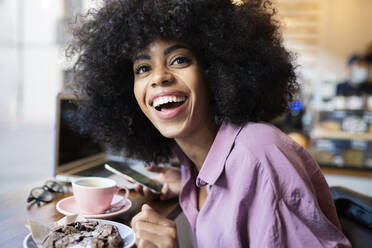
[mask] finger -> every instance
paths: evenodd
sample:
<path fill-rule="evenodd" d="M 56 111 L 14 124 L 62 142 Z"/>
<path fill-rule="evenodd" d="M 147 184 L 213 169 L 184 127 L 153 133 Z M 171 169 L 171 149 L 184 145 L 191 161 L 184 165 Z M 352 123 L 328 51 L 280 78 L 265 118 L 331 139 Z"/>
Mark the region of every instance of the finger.
<path fill-rule="evenodd" d="M 176 238 L 177 234 L 176 228 L 173 226 L 164 226 L 147 222 L 140 221 L 136 221 L 134 229 L 137 230 L 135 231 L 142 230 L 152 233 L 164 236 L 168 236 L 174 239 Z"/>
<path fill-rule="evenodd" d="M 165 172 L 166 168 L 167 167 L 159 166 L 153 166 L 145 168 L 149 171 L 160 173 L 161 173 Z"/>
<path fill-rule="evenodd" d="M 163 200 L 167 200 L 169 197 L 170 189 L 169 191 L 169 186 L 168 184 L 164 184 L 161 191 L 160 199 Z"/>
<path fill-rule="evenodd" d="M 144 186 L 143 188 L 143 192 L 146 197 L 150 199 L 154 199 L 156 196 L 148 187 Z"/>
<path fill-rule="evenodd" d="M 172 237 L 160 235 L 155 233 L 140 229 L 141 230 L 137 230 L 136 235 L 136 239 L 138 239 L 140 241 L 138 243 L 144 242 L 140 240 L 144 240 L 145 240 L 151 243 L 157 247 L 176 247 L 175 244 L 175 239 L 171 238 Z"/>
<path fill-rule="evenodd" d="M 138 248 L 157 248 L 157 246 L 151 242 L 147 240 L 136 238 L 136 244 Z"/>
<path fill-rule="evenodd" d="M 153 208 L 147 204 L 143 204 L 141 208 L 141 211 L 149 210 L 153 210 Z"/>
<path fill-rule="evenodd" d="M 156 194 L 152 193 L 150 189 L 147 187 L 140 185 L 138 186 L 136 186 L 136 191 L 142 195 L 144 195 L 147 199 L 151 201 L 152 200 L 153 200 L 158 197 L 158 194 Z"/>
<path fill-rule="evenodd" d="M 134 227 L 136 222 L 139 221 L 143 221 L 161 225 L 170 226 L 175 226 L 174 222 L 171 221 L 164 217 L 160 215 L 149 206 L 146 204 L 145 203 L 142 207 L 142 211 L 132 218 L 131 225 L 133 227 Z"/>
<path fill-rule="evenodd" d="M 143 195 L 144 194 L 143 190 L 143 186 L 139 184 L 137 184 L 135 188 L 135 191 Z"/>

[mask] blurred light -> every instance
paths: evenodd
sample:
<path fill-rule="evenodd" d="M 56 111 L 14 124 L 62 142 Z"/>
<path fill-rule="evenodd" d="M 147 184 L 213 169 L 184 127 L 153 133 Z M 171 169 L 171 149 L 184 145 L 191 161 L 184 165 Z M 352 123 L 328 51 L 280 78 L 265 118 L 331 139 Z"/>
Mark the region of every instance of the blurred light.
<path fill-rule="evenodd" d="M 51 5 L 52 1 L 53 0 L 41 0 L 41 4 L 40 2 L 41 8 L 45 9 L 49 9 Z"/>
<path fill-rule="evenodd" d="M 303 107 L 303 103 L 302 105 L 301 101 L 293 101 L 290 105 L 290 109 L 293 110 L 298 111 L 302 109 Z"/>
<path fill-rule="evenodd" d="M 241 0 L 232 0 L 232 3 L 239 6 L 240 5 L 244 4 L 245 3 Z"/>

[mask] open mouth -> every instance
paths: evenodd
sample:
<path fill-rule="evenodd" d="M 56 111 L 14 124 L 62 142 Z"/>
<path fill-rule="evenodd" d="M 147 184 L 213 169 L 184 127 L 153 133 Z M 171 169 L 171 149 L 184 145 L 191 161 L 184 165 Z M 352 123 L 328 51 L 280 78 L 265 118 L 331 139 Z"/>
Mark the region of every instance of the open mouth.
<path fill-rule="evenodd" d="M 185 96 L 162 96 L 164 97 L 159 97 L 155 99 L 152 105 L 156 110 L 161 112 L 162 111 L 174 109 L 184 104 L 187 99 L 187 97 Z"/>

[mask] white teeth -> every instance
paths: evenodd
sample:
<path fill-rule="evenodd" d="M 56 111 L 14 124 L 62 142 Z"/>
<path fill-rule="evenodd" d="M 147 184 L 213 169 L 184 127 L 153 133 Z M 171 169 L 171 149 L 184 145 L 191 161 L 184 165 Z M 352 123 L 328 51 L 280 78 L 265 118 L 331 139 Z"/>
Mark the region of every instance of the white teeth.
<path fill-rule="evenodd" d="M 172 102 L 181 102 L 186 100 L 186 97 L 184 96 L 161 96 L 163 97 L 159 97 L 155 99 L 154 99 L 153 103 L 153 107 L 155 107 L 155 108 L 163 104 L 169 103 Z"/>

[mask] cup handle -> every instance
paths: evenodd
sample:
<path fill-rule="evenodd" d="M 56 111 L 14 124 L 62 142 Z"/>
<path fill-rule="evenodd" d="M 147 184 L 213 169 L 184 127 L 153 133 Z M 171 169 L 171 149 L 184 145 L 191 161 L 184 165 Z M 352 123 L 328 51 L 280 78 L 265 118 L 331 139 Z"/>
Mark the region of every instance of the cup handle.
<path fill-rule="evenodd" d="M 122 200 L 115 204 L 110 206 L 111 211 L 112 209 L 116 209 L 120 208 L 124 206 L 129 195 L 129 189 L 127 187 L 123 186 L 116 186 L 116 189 L 115 194 L 117 194 L 120 190 L 124 190 L 125 191 L 125 195 L 123 196 Z"/>

